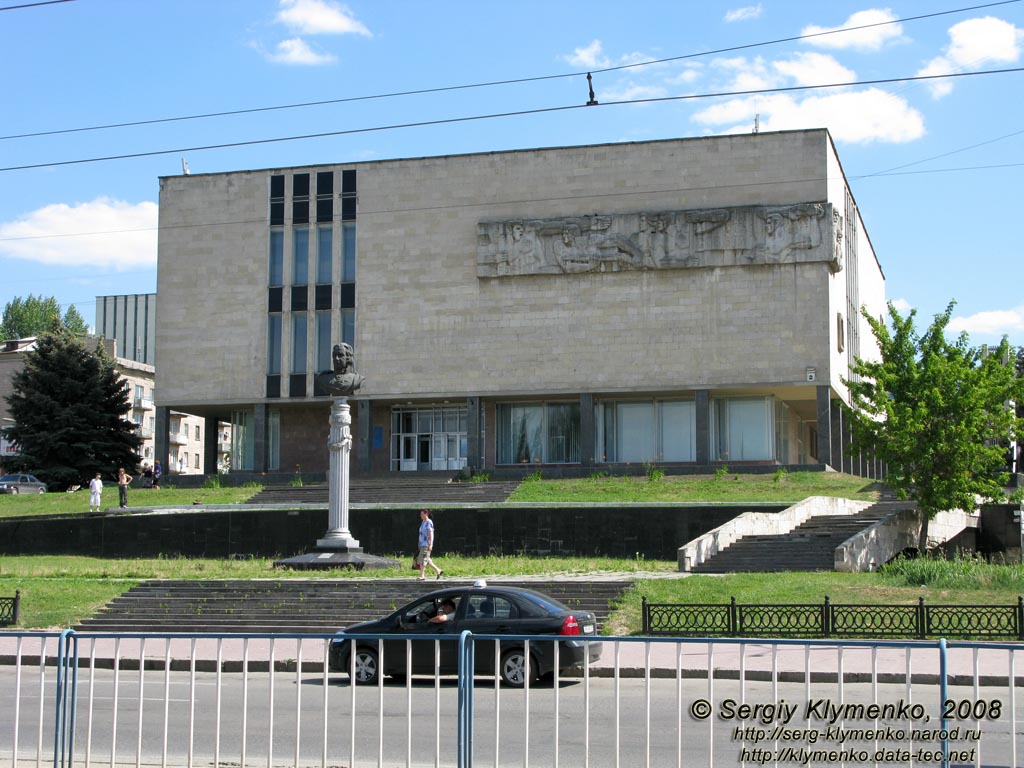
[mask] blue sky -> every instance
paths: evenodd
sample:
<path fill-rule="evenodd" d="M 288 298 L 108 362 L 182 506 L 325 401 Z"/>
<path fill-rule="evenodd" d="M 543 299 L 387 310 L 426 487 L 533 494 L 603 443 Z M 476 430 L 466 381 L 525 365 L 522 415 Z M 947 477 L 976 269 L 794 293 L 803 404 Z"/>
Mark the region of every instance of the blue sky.
<path fill-rule="evenodd" d="M 2 10 L 35 0 L 0 0 L 0 56 L 6 76 L 0 125 L 0 305 L 31 293 L 74 305 L 91 324 L 97 295 L 156 291 L 158 177 L 181 174 L 183 157 L 193 173 L 746 132 L 821 127 L 829 128 L 887 280 L 887 297 L 903 310 L 917 309 L 920 327 L 955 300 L 953 330 L 969 332 L 971 344 L 995 343 L 1004 335 L 1024 346 L 1024 317 L 1019 230 L 1013 224 L 1024 165 L 1024 72 L 969 74 L 1024 67 L 1024 4 L 931 0 L 886 3 L 798 1 L 678 2 L 335 2 L 331 0 L 78 0 Z M 587 101 L 586 72 L 592 72 L 598 107 L 569 109 Z M 531 114 L 455 122 L 449 120 L 527 111 Z M 772 90 L 840 83 L 863 84 L 794 91 Z M 965 76 L 924 81 L 900 79 L 952 73 Z M 122 155 L 144 156 L 95 162 L 73 162 Z M 335 134 L 288 141 L 267 141 L 314 134 Z"/>

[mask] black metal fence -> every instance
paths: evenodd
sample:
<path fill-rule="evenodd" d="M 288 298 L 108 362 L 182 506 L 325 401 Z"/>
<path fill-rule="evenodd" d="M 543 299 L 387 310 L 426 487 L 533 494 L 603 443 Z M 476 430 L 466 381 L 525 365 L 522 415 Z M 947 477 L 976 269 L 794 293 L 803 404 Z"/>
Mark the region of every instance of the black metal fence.
<path fill-rule="evenodd" d="M 20 605 L 20 590 L 16 590 L 14 597 L 0 597 L 0 625 L 17 625 L 19 617 Z"/>
<path fill-rule="evenodd" d="M 1024 597 L 1019 597 L 1016 605 L 927 605 L 922 597 L 917 604 L 903 605 L 875 604 L 833 604 L 827 596 L 821 604 L 739 604 L 734 597 L 728 604 L 650 604 L 644 597 L 642 609 L 643 634 L 650 636 L 696 636 L 842 638 L 922 638 L 931 637 L 1024 640 Z"/>

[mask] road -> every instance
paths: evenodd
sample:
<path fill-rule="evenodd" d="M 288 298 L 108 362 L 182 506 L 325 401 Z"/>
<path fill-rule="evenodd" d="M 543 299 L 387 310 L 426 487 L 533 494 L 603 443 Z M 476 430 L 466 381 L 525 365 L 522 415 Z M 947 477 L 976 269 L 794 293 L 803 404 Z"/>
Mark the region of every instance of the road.
<path fill-rule="evenodd" d="M 870 703 L 873 695 L 871 684 L 820 684 L 749 682 L 741 689 L 739 680 L 699 680 L 591 678 L 587 683 L 577 677 L 523 691 L 494 686 L 491 680 L 477 680 L 474 696 L 474 763 L 493 766 L 496 750 L 503 765 L 675 766 L 680 753 L 686 765 L 739 765 L 741 756 L 749 766 L 784 748 L 869 750 L 914 748 L 925 757 L 939 747 L 938 688 L 878 685 L 877 702 L 894 705 L 893 717 L 881 720 L 854 718 L 829 724 L 826 708 L 807 708 L 815 701 L 837 704 Z M 195 673 L 147 669 L 140 678 L 139 671 L 97 669 L 95 679 L 84 669 L 78 678 L 75 761 L 100 765 L 189 765 L 189 743 L 194 765 L 363 765 L 389 765 L 456 765 L 458 692 L 455 679 L 414 679 L 410 684 L 389 682 L 380 687 L 350 687 L 345 676 L 302 673 L 222 673 Z M 17 704 L 18 760 L 34 765 L 41 744 L 42 761 L 52 758 L 53 670 L 48 670 L 42 709 L 44 726 L 39 729 L 39 670 L 23 669 L 17 698 L 15 668 L 0 668 L 0 690 L 5 714 L 0 720 L 0 755 L 11 755 Z M 982 738 L 959 738 L 956 748 L 980 749 L 984 765 L 1011 765 L 1012 754 L 1010 701 L 1006 689 L 953 689 L 948 694 L 958 701 L 999 702 L 999 717 L 948 723 L 965 731 L 977 727 Z M 829 725 L 869 730 L 885 724 L 894 729 L 867 740 L 858 731 L 843 744 L 830 739 Z M 912 721 L 913 710 L 899 712 L 898 705 L 920 706 L 929 720 Z M 690 710 L 707 700 L 711 716 L 702 721 Z M 914 743 L 909 738 L 911 727 L 922 729 Z M 843 761 L 824 759 L 809 764 L 833 764 Z M 116 737 L 117 749 L 112 759 L 110 745 Z M 1022 717 L 1017 712 L 1018 741 Z"/>

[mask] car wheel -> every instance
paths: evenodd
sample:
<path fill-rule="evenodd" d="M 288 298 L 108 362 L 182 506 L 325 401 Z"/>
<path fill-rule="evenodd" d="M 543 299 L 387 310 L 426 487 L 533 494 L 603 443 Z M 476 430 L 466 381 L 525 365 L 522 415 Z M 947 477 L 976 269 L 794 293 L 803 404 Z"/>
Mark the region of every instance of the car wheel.
<path fill-rule="evenodd" d="M 374 685 L 378 683 L 379 673 L 378 656 L 375 649 L 361 647 L 357 649 L 355 657 L 355 679 L 357 684 L 362 685 Z"/>
<path fill-rule="evenodd" d="M 507 651 L 502 655 L 500 665 L 500 673 L 502 681 L 509 686 L 520 688 L 526 684 L 526 655 L 522 648 Z M 535 657 L 531 655 L 530 662 L 530 683 L 536 682 L 538 678 L 538 665 Z"/>
<path fill-rule="evenodd" d="M 47 491 L 44 490 L 46 489 L 40 488 L 38 492 L 39 494 L 43 494 Z"/>
<path fill-rule="evenodd" d="M 10 492 L 15 495 L 19 494 L 19 490 L 17 487 L 13 487 Z"/>

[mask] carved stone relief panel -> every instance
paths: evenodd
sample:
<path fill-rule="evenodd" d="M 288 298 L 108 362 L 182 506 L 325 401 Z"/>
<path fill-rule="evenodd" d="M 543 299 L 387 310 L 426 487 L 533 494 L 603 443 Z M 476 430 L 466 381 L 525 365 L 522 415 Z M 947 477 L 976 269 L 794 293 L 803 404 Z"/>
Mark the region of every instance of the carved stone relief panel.
<path fill-rule="evenodd" d="M 478 277 L 484 277 L 679 268 L 824 261 L 836 272 L 842 268 L 842 217 L 826 202 L 773 207 L 755 206 L 691 210 L 587 215 L 547 219 L 516 219 L 478 223 Z"/>

